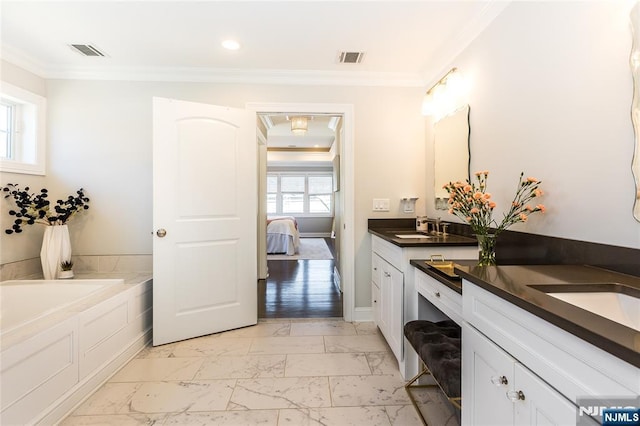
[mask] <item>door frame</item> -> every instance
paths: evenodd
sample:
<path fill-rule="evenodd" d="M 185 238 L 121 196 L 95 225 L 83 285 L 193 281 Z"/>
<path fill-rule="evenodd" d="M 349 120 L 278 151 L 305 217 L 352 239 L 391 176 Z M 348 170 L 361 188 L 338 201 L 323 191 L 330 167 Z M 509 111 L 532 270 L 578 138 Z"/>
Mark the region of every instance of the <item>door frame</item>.
<path fill-rule="evenodd" d="M 354 193 L 354 108 L 353 104 L 313 103 L 274 103 L 250 102 L 245 105 L 245 109 L 254 111 L 258 114 L 271 113 L 306 114 L 310 115 L 323 113 L 328 114 L 339 114 L 343 116 L 343 138 L 340 150 L 341 160 L 344 166 L 340 171 L 341 191 L 344 191 L 343 196 L 344 203 L 342 210 L 343 225 L 340 248 L 341 257 L 340 262 L 341 286 L 343 290 L 343 315 L 345 321 L 350 322 L 354 320 L 355 302 L 355 276 L 354 263 L 348 259 L 354 259 L 355 204 Z"/>

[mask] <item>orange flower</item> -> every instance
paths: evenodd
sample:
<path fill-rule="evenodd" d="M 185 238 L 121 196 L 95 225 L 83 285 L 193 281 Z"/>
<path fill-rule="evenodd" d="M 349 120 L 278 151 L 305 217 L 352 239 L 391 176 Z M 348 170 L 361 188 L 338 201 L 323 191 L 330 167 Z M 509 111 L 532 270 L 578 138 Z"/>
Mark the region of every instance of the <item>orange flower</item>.
<path fill-rule="evenodd" d="M 467 222 L 471 222 L 472 218 L 469 216 L 467 217 L 466 218 Z"/>
<path fill-rule="evenodd" d="M 534 192 L 535 197 L 539 197 L 543 195 L 545 193 L 542 190 L 538 189 L 537 188 Z"/>
<path fill-rule="evenodd" d="M 483 197 L 483 193 L 481 192 L 476 192 L 473 194 L 473 198 L 477 200 L 482 198 Z"/>
<path fill-rule="evenodd" d="M 493 209 L 494 208 L 495 208 L 497 204 L 494 202 L 492 201 L 488 203 L 489 208 Z"/>
<path fill-rule="evenodd" d="M 532 177 L 527 177 L 527 182 L 535 183 L 539 181 L 536 178 Z"/>
<path fill-rule="evenodd" d="M 485 193 L 483 196 L 484 199 L 487 200 L 491 198 L 491 194 L 489 193 Z"/>
<path fill-rule="evenodd" d="M 536 204 L 536 209 L 537 209 L 543 213 L 546 211 L 546 207 L 544 205 L 540 204 L 538 204 L 537 206 Z"/>
<path fill-rule="evenodd" d="M 465 193 L 466 192 L 470 192 L 472 189 L 471 185 L 467 185 L 469 184 L 465 185 L 463 189 Z"/>
<path fill-rule="evenodd" d="M 526 222 L 528 218 L 529 217 L 525 214 L 523 213 L 520 213 L 519 217 L 521 221 Z"/>
<path fill-rule="evenodd" d="M 475 207 L 471 209 L 470 212 L 471 214 L 475 214 L 479 213 L 480 210 L 477 208 Z"/>
<path fill-rule="evenodd" d="M 534 210 L 533 207 L 532 207 L 528 205 L 524 208 L 529 211 L 533 211 Z"/>

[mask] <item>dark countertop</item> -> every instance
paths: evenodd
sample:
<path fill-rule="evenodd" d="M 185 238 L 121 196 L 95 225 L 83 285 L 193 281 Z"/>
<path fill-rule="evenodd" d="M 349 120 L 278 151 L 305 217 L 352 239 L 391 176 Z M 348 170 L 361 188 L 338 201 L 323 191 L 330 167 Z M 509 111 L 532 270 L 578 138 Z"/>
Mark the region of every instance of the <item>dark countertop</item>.
<path fill-rule="evenodd" d="M 541 290 L 544 289 L 565 292 L 579 291 L 587 288 L 591 291 L 615 291 L 622 292 L 634 297 L 640 297 L 640 278 L 590 266 L 578 265 L 516 265 L 481 267 L 474 264 L 463 264 L 459 261 L 454 270 L 459 276 L 588 342 L 635 366 L 640 368 L 640 332 L 550 296 Z M 435 272 L 425 272 L 432 276 Z M 537 288 L 530 287 L 534 284 Z"/>
<path fill-rule="evenodd" d="M 399 228 L 383 228 L 373 229 L 369 228 L 369 233 L 377 236 L 397 246 L 404 248 L 408 247 L 453 246 L 477 246 L 477 239 L 451 234 L 437 236 L 416 231 L 415 229 Z M 395 236 L 398 234 L 422 234 L 429 237 L 428 239 L 416 238 L 399 238 Z"/>

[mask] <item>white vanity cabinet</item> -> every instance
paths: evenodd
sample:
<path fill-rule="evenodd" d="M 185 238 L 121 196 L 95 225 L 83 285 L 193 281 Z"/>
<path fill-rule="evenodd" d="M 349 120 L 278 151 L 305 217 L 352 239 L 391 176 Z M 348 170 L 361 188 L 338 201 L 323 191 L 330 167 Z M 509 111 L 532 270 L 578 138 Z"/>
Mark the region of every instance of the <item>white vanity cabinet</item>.
<path fill-rule="evenodd" d="M 372 258 L 371 262 L 372 302 L 374 319 L 398 361 L 401 374 L 406 378 L 411 377 L 417 373 L 417 357 L 413 351 L 405 350 L 411 346 L 404 340 L 404 324 L 412 320 L 418 319 L 418 301 L 414 278 L 414 267 L 410 265 L 410 259 L 427 259 L 434 255 L 441 255 L 448 259 L 477 259 L 478 246 L 445 246 L 434 244 L 430 246 L 413 246 L 401 247 L 391 243 L 376 235 L 372 235 Z"/>
<path fill-rule="evenodd" d="M 462 328 L 463 332 L 463 371 L 470 372 L 463 377 L 463 412 L 462 416 L 463 424 L 480 426 L 485 425 L 499 426 L 504 425 L 570 425 L 576 422 L 576 406 L 508 354 L 471 326 L 464 324 Z"/>
<path fill-rule="evenodd" d="M 640 393 L 640 369 L 486 290 L 468 281 L 463 279 L 463 340 L 462 425 L 571 425 L 576 424 L 579 398 L 609 395 L 634 397 Z"/>
<path fill-rule="evenodd" d="M 374 253 L 372 260 L 373 270 L 372 281 L 373 285 L 372 290 L 372 294 L 378 294 L 375 298 L 374 315 L 377 324 L 387 341 L 394 354 L 397 358 L 401 358 L 402 354 L 403 328 L 402 322 L 403 298 L 403 273 L 378 255 Z"/>

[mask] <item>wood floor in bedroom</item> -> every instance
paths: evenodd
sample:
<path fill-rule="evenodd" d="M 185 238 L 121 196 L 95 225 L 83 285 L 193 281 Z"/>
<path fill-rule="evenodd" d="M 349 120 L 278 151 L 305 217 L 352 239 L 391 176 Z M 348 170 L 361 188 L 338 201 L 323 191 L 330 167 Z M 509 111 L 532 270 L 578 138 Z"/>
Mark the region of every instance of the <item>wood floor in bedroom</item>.
<path fill-rule="evenodd" d="M 258 318 L 322 318 L 343 317 L 342 294 L 333 283 L 335 260 L 275 260 L 268 261 L 269 277 L 265 280 L 258 280 Z"/>

